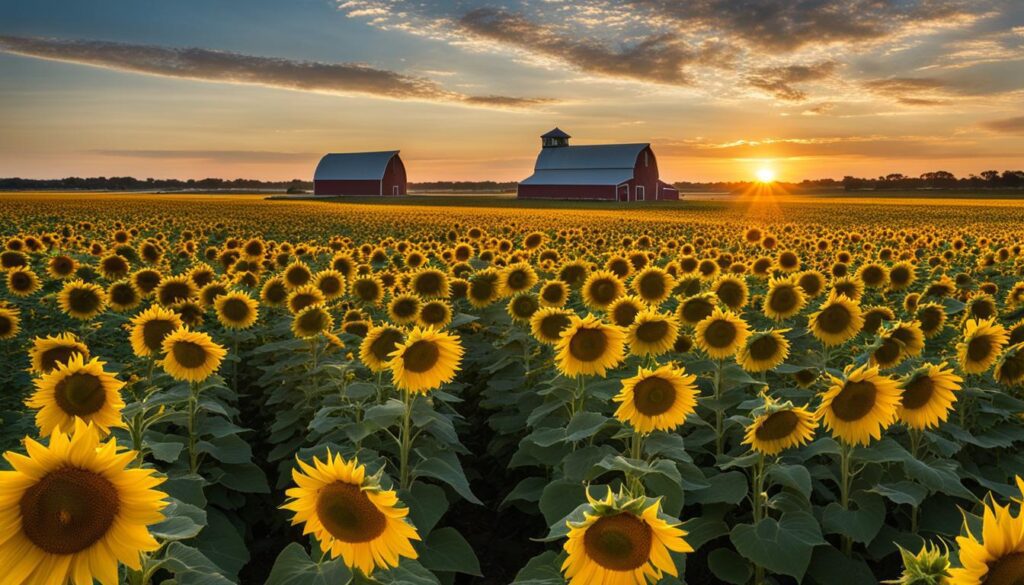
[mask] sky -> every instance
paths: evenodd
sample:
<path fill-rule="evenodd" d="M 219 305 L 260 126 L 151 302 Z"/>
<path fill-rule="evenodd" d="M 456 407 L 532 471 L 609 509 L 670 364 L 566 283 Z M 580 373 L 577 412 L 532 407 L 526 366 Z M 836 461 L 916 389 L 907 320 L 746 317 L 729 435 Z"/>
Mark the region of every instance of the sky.
<path fill-rule="evenodd" d="M 0 176 L 55 178 L 67 176 L 205 177 L 309 180 L 322 153 L 400 149 L 411 180 L 517 180 L 530 175 L 542 134 L 556 125 L 572 135 L 572 144 L 651 142 L 664 181 L 749 180 L 766 168 L 784 181 L 946 170 L 959 175 L 1024 167 L 1024 0 L 524 0 L 464 1 L 348 0 L 178 0 L 171 2 L 44 0 L 0 0 Z"/>

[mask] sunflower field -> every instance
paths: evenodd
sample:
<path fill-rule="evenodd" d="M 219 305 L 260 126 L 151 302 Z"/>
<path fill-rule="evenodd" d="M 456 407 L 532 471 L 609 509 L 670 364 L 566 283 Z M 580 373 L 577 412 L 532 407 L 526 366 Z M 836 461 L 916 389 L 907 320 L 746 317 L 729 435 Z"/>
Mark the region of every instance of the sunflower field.
<path fill-rule="evenodd" d="M 0 194 L 0 562 L 2 584 L 105 585 L 348 584 L 463 585 L 821 584 L 1020 585 L 1024 577 L 1024 214 L 1013 200 L 782 199 L 750 205 L 711 200 L 631 207 L 415 198 L 385 203 L 269 201 L 254 196 L 51 194 Z"/>

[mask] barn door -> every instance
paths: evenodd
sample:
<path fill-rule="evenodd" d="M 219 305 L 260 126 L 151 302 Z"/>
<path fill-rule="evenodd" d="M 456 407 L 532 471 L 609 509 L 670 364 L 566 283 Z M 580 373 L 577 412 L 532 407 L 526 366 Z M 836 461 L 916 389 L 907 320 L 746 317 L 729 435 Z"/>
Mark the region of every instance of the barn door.
<path fill-rule="evenodd" d="M 639 201 L 644 201 L 645 199 L 645 187 L 643 186 L 637 186 L 636 189 L 636 200 Z"/>
<path fill-rule="evenodd" d="M 398 196 L 399 194 L 399 187 L 398 185 L 394 185 L 392 188 L 392 195 L 394 196 Z"/>
<path fill-rule="evenodd" d="M 628 189 L 629 189 L 628 185 L 623 185 L 618 187 L 618 201 L 628 201 L 628 194 L 629 196 Z"/>

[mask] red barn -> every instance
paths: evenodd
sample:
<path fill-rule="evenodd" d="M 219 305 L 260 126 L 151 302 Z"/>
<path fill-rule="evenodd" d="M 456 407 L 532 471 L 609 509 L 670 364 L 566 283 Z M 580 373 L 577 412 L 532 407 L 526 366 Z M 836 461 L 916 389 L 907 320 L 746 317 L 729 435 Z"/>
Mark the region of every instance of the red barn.
<path fill-rule="evenodd" d="M 518 185 L 517 198 L 532 199 L 575 199 L 625 201 L 679 200 L 679 192 L 670 185 L 660 181 L 656 159 L 649 143 L 571 146 L 567 143 L 571 136 L 556 128 L 542 136 L 542 149 L 536 161 L 534 173 Z"/>
<path fill-rule="evenodd" d="M 314 176 L 314 195 L 379 196 L 395 196 L 407 194 L 407 180 L 405 167 L 397 151 L 354 153 L 331 153 L 324 156 L 317 166 Z"/>

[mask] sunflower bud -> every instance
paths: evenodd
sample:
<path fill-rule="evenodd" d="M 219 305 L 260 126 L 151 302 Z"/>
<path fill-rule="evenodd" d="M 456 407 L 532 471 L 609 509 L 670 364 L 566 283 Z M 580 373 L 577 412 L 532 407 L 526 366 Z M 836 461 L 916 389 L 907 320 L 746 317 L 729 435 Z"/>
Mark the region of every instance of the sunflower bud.
<path fill-rule="evenodd" d="M 937 545 L 932 545 L 926 542 L 922 548 L 916 555 L 903 548 L 899 547 L 902 558 L 904 569 L 899 579 L 883 582 L 895 585 L 943 585 L 949 582 L 950 572 L 949 574 L 950 562 L 947 550 Z"/>

